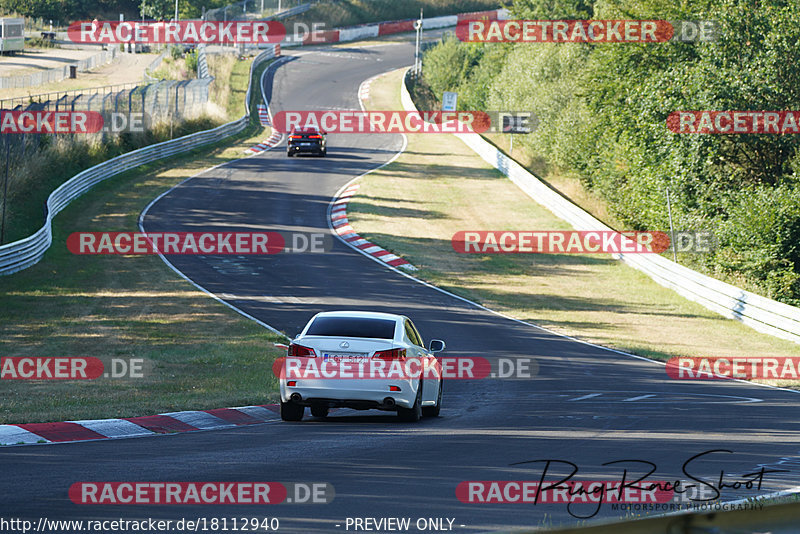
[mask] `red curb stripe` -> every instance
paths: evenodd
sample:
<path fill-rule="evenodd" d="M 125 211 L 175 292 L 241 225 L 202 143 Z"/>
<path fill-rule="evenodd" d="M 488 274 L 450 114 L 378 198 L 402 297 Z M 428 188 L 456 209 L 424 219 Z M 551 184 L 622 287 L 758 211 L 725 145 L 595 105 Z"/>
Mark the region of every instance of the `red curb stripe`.
<path fill-rule="evenodd" d="M 205 412 L 231 423 L 238 425 L 246 425 L 260 423 L 264 421 L 251 416 L 235 409 L 225 408 L 221 408 L 219 409 L 205 410 Z"/>
<path fill-rule="evenodd" d="M 410 263 L 405 260 L 401 258 L 399 258 L 394 260 L 388 261 L 386 261 L 386 263 L 393 266 L 397 266 L 406 264 Z"/>
<path fill-rule="evenodd" d="M 280 413 L 280 406 L 277 404 L 271 404 L 269 405 L 260 405 L 260 406 L 276 413 Z"/>
<path fill-rule="evenodd" d="M 57 422 L 53 423 L 43 423 L 21 424 L 14 425 L 44 438 L 52 442 L 80 441 L 84 440 L 103 439 L 107 439 L 107 436 L 95 432 L 75 423 L 63 422 Z"/>
<path fill-rule="evenodd" d="M 498 10 L 490 10 L 488 11 L 482 11 L 463 13 L 459 13 L 457 17 L 458 23 L 466 20 L 498 20 Z"/>
<path fill-rule="evenodd" d="M 362 249 L 362 250 L 370 247 L 377 246 L 370 242 L 368 242 L 360 245 L 357 245 L 357 248 Z"/>
<path fill-rule="evenodd" d="M 195 431 L 199 429 L 169 416 L 161 415 L 152 415 L 148 416 L 142 416 L 127 418 L 123 419 L 140 426 L 155 433 L 164 434 L 180 432 Z"/>
<path fill-rule="evenodd" d="M 379 257 L 379 258 L 387 255 L 391 255 L 392 253 L 388 251 L 382 249 L 382 250 L 372 253 L 373 256 Z"/>
<path fill-rule="evenodd" d="M 326 30 L 322 31 L 314 32 L 305 37 L 303 44 L 335 43 L 339 41 L 339 29 L 335 29 L 333 30 Z"/>
<path fill-rule="evenodd" d="M 413 23 L 414 25 L 414 20 L 406 20 L 402 21 L 390 22 L 379 23 L 379 35 L 385 35 L 395 33 L 409 32 L 414 30 Z"/>

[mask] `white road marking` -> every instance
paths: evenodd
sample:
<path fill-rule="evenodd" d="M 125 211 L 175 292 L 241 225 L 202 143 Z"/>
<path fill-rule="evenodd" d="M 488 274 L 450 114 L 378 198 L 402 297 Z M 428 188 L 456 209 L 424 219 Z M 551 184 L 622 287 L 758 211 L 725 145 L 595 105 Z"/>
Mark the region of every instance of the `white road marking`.
<path fill-rule="evenodd" d="M 602 395 L 602 393 L 592 393 L 594 394 L 589 394 L 579 397 L 567 400 L 570 401 L 578 401 L 585 400 L 591 398 L 597 397 Z"/>
<path fill-rule="evenodd" d="M 653 394 L 649 394 L 647 395 L 643 395 L 635 397 L 625 399 L 621 402 L 633 402 L 657 396 Z"/>

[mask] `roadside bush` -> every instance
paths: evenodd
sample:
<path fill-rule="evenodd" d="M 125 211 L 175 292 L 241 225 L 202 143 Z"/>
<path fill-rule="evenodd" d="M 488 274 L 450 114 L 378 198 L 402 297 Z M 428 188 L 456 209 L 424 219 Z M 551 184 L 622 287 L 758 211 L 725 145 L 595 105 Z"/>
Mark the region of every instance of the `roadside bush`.
<path fill-rule="evenodd" d="M 720 247 L 715 257 L 717 268 L 728 274 L 742 274 L 747 278 L 758 282 L 768 297 L 795 305 L 800 305 L 800 210 L 800 190 L 786 185 L 773 188 L 752 187 L 733 193 L 727 201 L 726 210 L 727 219 L 719 222 L 717 234 Z"/>
<path fill-rule="evenodd" d="M 198 74 L 197 73 L 198 61 L 197 49 L 194 49 L 186 53 L 185 60 L 185 64 L 188 71 L 194 75 Z"/>
<path fill-rule="evenodd" d="M 31 38 L 26 38 L 24 44 L 25 48 L 61 48 L 54 40 L 46 39 L 39 37 L 33 37 Z"/>

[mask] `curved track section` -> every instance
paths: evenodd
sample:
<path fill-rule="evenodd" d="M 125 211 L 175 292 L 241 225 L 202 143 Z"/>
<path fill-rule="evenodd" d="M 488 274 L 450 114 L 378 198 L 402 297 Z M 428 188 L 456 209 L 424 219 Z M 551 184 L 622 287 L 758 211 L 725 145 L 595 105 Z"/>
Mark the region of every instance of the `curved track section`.
<path fill-rule="evenodd" d="M 650 481 L 685 479 L 684 462 L 709 449 L 727 449 L 690 464 L 689 472 L 705 480 L 740 480 L 763 465 L 789 472 L 765 474 L 761 493 L 798 485 L 798 394 L 740 383 L 677 383 L 668 379 L 663 366 L 560 336 L 499 315 L 415 281 L 356 252 L 337 239 L 329 253 L 242 257 L 175 256 L 168 260 L 194 282 L 263 323 L 294 336 L 314 312 L 336 309 L 365 309 L 402 313 L 413 317 L 424 336 L 446 339 L 450 356 L 535 357 L 539 372 L 534 380 L 455 380 L 445 383 L 442 417 L 407 426 L 380 412 L 340 411 L 325 421 L 255 425 L 198 434 L 0 450 L 4 504 L 18 515 L 68 518 L 273 516 L 281 519 L 281 532 L 344 532 L 347 517 L 451 518 L 454 532 L 476 532 L 540 526 L 546 514 L 553 522 L 576 522 L 563 504 L 463 504 L 455 496 L 458 483 L 471 480 L 539 480 L 544 464 L 523 462 L 547 459 L 573 462 L 581 479 L 619 480 L 624 466 L 602 464 L 623 459 L 649 461 L 658 466 Z M 390 160 L 403 145 L 400 135 L 329 135 L 328 158 L 287 158 L 280 148 L 217 167 L 180 185 L 154 203 L 142 222 L 147 231 L 273 230 L 328 233 L 329 200 L 351 179 Z M 335 487 L 336 499 L 329 505 L 147 507 L 78 506 L 69 501 L 66 489 L 78 480 L 235 481 L 329 482 Z M 271 84 L 271 111 L 307 109 L 358 109 L 357 90 L 363 79 L 408 64 L 414 49 L 405 43 L 365 48 L 302 50 L 275 71 Z M 755 490 L 725 488 L 724 500 L 756 495 Z M 565 464 L 552 465 L 546 479 L 554 480 L 570 472 Z M 605 505 L 594 518 L 625 515 Z M 570 510 L 577 515 L 590 515 L 595 505 Z M 626 466 L 641 475 L 641 464 Z"/>

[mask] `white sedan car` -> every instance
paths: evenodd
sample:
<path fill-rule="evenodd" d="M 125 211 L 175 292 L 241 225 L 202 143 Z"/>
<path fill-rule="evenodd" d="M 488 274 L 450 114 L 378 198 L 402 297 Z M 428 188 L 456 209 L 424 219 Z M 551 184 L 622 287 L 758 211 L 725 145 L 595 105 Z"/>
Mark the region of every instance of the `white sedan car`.
<path fill-rule="evenodd" d="M 441 366 L 433 354 L 444 350 L 445 342 L 432 339 L 427 350 L 416 328 L 408 317 L 388 313 L 339 311 L 320 313 L 314 316 L 289 346 L 280 376 L 281 418 L 285 421 L 298 421 L 302 419 L 305 406 L 309 406 L 314 417 L 325 417 L 332 407 L 347 407 L 361 410 L 372 409 L 397 412 L 401 420 L 415 422 L 423 416 L 438 416 L 441 407 L 442 389 Z"/>

